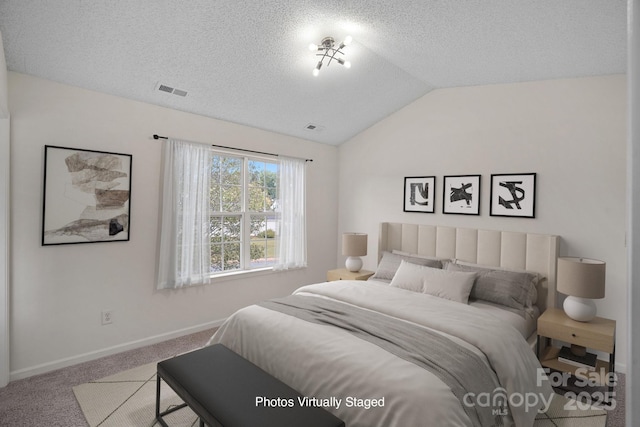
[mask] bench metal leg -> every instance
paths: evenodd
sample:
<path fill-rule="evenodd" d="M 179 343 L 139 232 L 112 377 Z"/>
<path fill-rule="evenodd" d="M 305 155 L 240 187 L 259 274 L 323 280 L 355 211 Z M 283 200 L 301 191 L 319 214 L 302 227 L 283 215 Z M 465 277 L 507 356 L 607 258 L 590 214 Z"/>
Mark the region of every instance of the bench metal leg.
<path fill-rule="evenodd" d="M 157 422 L 163 427 L 169 427 L 162 417 L 163 417 L 178 410 L 188 406 L 186 403 L 167 409 L 166 411 L 160 412 L 160 402 L 161 380 L 161 376 L 157 373 L 156 398 L 156 409 L 155 413 Z M 200 420 L 200 427 L 204 426 L 202 420 Z"/>

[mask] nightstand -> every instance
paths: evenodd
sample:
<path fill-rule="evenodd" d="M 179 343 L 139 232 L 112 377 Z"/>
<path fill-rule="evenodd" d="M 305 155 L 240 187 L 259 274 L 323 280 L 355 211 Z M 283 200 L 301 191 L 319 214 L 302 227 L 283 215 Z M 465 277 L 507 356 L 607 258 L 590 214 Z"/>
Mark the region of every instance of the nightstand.
<path fill-rule="evenodd" d="M 366 280 L 375 273 L 370 271 L 365 270 L 361 270 L 357 272 L 351 272 L 345 268 L 340 269 L 331 270 L 327 272 L 327 281 L 350 280 Z"/>
<path fill-rule="evenodd" d="M 589 322 L 578 322 L 568 317 L 563 310 L 555 308 L 549 308 L 538 318 L 537 329 L 538 339 L 537 352 L 541 365 L 553 370 L 571 374 L 573 376 L 598 386 L 608 386 L 610 397 L 613 390 L 611 376 L 615 371 L 615 346 L 616 324 L 614 320 L 597 317 Z M 598 351 L 609 353 L 609 361 L 597 360 L 595 371 L 590 371 L 559 361 L 557 356 L 561 348 L 551 345 L 541 345 L 542 338 L 546 341 L 552 339 Z"/>

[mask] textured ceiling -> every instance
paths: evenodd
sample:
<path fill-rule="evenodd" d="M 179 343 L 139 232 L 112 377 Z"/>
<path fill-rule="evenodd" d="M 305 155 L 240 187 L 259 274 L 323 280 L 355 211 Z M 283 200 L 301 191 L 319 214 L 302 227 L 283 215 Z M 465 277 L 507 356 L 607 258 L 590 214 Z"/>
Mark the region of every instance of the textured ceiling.
<path fill-rule="evenodd" d="M 0 0 L 0 24 L 8 69 L 59 82 L 329 144 L 340 144 L 431 90 L 439 88 L 621 73 L 626 71 L 626 0 L 349 0 L 341 1 L 273 0 L 251 1 L 227 0 L 109 0 Z M 333 63 L 314 78 L 311 72 L 317 60 L 307 47 L 328 35 L 340 40 L 352 34 L 354 41 L 345 51 L 353 65 L 350 70 Z M 189 92 L 185 98 L 157 90 L 160 83 Z M 309 122 L 319 127 L 314 132 L 304 129 Z"/>

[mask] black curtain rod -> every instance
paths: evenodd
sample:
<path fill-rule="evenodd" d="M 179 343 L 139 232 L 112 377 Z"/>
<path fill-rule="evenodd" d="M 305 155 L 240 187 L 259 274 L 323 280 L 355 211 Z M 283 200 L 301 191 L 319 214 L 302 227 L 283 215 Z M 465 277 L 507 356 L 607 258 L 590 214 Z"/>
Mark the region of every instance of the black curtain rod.
<path fill-rule="evenodd" d="M 266 155 L 279 157 L 281 155 L 277 154 L 271 153 L 251 150 L 239 148 L 225 146 L 213 144 L 208 144 L 214 147 L 222 148 L 226 149 L 246 152 Z M 153 138 L 157 140 L 160 139 L 165 139 L 165 140 L 169 139 L 168 137 L 164 136 L 160 136 L 154 133 Z M 313 159 L 303 159 L 307 162 L 313 162 Z M 302 159 L 297 157 L 289 156 L 290 157 L 295 158 Z"/>

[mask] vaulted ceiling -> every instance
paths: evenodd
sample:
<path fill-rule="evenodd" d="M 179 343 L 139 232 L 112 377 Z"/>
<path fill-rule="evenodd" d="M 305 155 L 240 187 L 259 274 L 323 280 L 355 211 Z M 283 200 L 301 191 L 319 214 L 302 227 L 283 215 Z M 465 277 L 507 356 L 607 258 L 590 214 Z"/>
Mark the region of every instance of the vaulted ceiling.
<path fill-rule="evenodd" d="M 0 0 L 0 25 L 8 69 L 80 87 L 329 144 L 340 144 L 433 89 L 622 73 L 626 73 L 626 0 L 261 0 L 130 0 Z M 311 73 L 319 59 L 307 47 L 329 35 L 339 41 L 351 34 L 353 42 L 343 50 L 353 66 L 349 70 L 333 62 L 315 77 Z M 159 90 L 162 85 L 188 92 L 185 97 Z"/>

